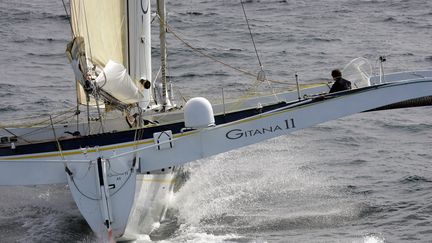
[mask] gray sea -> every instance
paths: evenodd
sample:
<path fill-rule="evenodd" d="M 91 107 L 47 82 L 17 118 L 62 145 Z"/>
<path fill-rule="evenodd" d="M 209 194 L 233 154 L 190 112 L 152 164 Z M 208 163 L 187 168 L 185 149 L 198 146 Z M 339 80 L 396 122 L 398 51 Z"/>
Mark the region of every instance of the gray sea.
<path fill-rule="evenodd" d="M 155 235 L 141 237 L 139 241 L 184 242 L 357 242 L 363 243 L 398 242 L 432 242 L 432 107 L 364 113 L 322 124 L 306 130 L 186 165 L 184 185 L 175 193 L 167 219 Z M 323 0 L 319 1 L 267 0 L 244 0 L 245 7 L 261 61 L 269 79 L 293 82 L 296 71 L 302 84 L 328 82 L 332 68 L 340 68 L 356 57 L 367 57 L 377 73 L 379 55 L 386 55 L 385 72 L 432 68 L 432 0 Z M 65 47 L 71 36 L 68 20 L 60 0 L 0 0 L 0 122 L 65 110 L 75 106 L 73 74 L 65 55 Z M 0 242 L 93 242 L 97 240 L 79 213 L 65 186 L 0 188 Z M 167 2 L 169 23 L 176 33 L 196 48 L 238 68 L 258 73 L 259 66 L 239 1 L 184 0 Z M 228 99 L 242 96 L 255 82 L 253 77 L 243 75 L 196 53 L 170 35 L 168 39 L 170 78 L 177 90 L 177 97 L 204 96 L 215 102 L 221 99 L 222 87 Z M 158 68 L 158 26 L 154 23 L 154 73 Z M 274 84 L 276 89 L 285 88 L 286 84 Z M 269 89 L 264 85 L 259 85 L 261 90 Z"/>

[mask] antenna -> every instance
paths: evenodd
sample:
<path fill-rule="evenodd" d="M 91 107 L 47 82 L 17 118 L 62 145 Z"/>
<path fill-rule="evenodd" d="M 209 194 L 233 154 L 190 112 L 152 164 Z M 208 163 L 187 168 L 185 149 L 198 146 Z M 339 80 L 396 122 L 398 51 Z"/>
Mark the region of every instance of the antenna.
<path fill-rule="evenodd" d="M 386 56 L 381 56 L 379 57 L 380 65 L 380 83 L 381 85 L 384 81 L 385 83 L 384 76 L 384 68 L 383 64 L 386 60 Z"/>
<path fill-rule="evenodd" d="M 298 100 L 301 100 L 300 90 L 298 77 L 298 73 L 296 71 L 295 76 L 296 84 L 297 88 Z"/>

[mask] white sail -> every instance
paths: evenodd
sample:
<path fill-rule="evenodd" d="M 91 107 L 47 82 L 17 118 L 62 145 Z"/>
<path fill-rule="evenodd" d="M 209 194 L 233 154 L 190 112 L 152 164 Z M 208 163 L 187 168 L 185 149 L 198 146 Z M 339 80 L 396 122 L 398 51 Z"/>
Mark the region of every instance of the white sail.
<path fill-rule="evenodd" d="M 149 0 L 106 0 L 102 1 L 92 0 L 71 0 L 71 20 L 74 37 L 83 37 L 85 45 L 85 54 L 88 61 L 100 70 L 105 69 L 110 61 L 120 64 L 127 69 L 127 74 L 141 94 L 139 96 L 140 100 L 137 100 L 138 96 L 134 97 L 125 97 L 127 100 L 119 99 L 121 102 L 131 104 L 131 98 L 142 107 L 145 108 L 150 101 L 151 60 L 150 22 Z M 116 90 L 105 90 L 115 98 L 122 97 L 124 94 L 118 94 Z"/>
<path fill-rule="evenodd" d="M 114 0 L 106 0 L 102 1 L 94 0 L 73 0 L 71 3 L 71 19 L 73 31 L 75 37 L 79 36 L 84 38 L 87 58 L 93 63 L 103 68 L 110 60 L 120 63 L 126 66 L 126 45 L 127 21 L 124 1 Z"/>

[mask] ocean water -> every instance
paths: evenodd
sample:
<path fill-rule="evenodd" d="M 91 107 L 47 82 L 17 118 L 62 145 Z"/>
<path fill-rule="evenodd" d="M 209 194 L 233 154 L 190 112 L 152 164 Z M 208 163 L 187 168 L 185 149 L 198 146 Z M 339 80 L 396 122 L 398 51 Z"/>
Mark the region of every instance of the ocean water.
<path fill-rule="evenodd" d="M 432 108 L 424 107 L 359 114 L 319 125 L 309 129 L 186 165 L 185 184 L 175 193 L 167 219 L 153 236 L 142 236 L 139 242 L 157 241 L 166 242 L 406 242 L 432 242 Z M 363 0 L 353 1 L 343 0 L 301 1 L 279 0 L 247 0 L 244 4 L 262 63 L 268 79 L 293 82 L 296 71 L 303 84 L 328 81 L 332 69 L 341 68 L 352 59 L 362 56 L 369 59 L 376 73 L 380 54 L 387 57 L 385 72 L 422 69 L 431 69 L 432 2 L 428 0 Z M 42 115 L 71 108 L 75 105 L 73 74 L 64 54 L 65 46 L 70 38 L 70 28 L 61 1 L 36 0 L 32 1 L 0 0 L 0 121 L 11 121 L 27 116 Z M 83 220 L 65 186 L 0 188 L 0 242 L 95 242 L 96 238 Z M 167 2 L 169 24 L 178 35 L 198 49 L 236 67 L 258 74 L 259 68 L 239 1 L 184 0 Z M 228 99 L 241 96 L 254 84 L 253 78 L 236 72 L 197 54 L 169 35 L 169 64 L 171 81 L 183 97 L 204 96 L 213 101 L 220 100 L 222 87 Z M 158 27 L 155 23 L 153 66 L 157 72 Z M 259 91 L 268 91 L 267 85 L 260 85 Z M 277 89 L 285 88 L 284 84 L 273 85 Z"/>

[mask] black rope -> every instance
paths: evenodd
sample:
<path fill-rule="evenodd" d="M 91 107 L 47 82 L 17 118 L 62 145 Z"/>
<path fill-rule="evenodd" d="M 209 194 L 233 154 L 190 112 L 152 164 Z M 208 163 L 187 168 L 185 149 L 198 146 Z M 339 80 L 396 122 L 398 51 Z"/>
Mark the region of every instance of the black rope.
<path fill-rule="evenodd" d="M 90 200 L 97 201 L 101 200 L 101 198 L 94 198 L 85 194 L 85 193 L 80 190 L 75 181 L 73 177 L 74 176 L 70 176 L 70 178 L 78 192 L 83 196 Z"/>
<path fill-rule="evenodd" d="M 130 179 L 131 178 L 133 173 L 136 173 L 133 171 L 133 167 L 131 170 L 130 168 L 130 172 L 127 178 L 123 184 L 115 191 L 111 194 L 109 195 L 112 196 L 113 196 L 122 189 L 125 185 Z"/>

